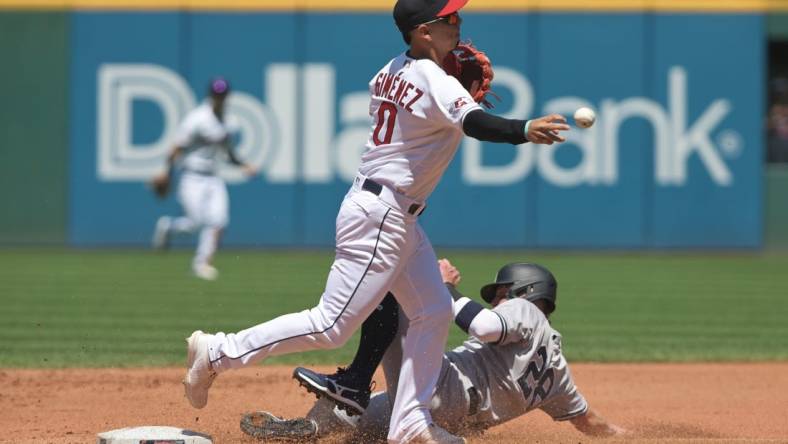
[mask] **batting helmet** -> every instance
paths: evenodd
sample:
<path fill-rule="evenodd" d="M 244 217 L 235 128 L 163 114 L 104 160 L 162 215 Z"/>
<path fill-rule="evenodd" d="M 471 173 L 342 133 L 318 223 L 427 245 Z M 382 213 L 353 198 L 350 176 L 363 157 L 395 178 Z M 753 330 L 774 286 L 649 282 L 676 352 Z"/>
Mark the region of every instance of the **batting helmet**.
<path fill-rule="evenodd" d="M 481 297 L 490 304 L 495 298 L 498 286 L 512 284 L 506 298 L 524 297 L 528 301 L 546 300 L 548 304 L 548 315 L 555 310 L 557 295 L 557 281 L 549 270 L 539 265 L 530 263 L 512 263 L 506 265 L 499 270 L 496 276 L 495 282 L 483 286 L 480 291 Z"/>

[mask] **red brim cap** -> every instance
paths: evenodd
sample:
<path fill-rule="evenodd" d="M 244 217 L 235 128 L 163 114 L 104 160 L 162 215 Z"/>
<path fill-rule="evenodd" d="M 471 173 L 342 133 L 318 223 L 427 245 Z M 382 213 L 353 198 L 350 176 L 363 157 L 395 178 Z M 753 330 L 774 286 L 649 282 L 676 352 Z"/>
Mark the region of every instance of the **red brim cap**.
<path fill-rule="evenodd" d="M 436 15 L 436 17 L 441 17 L 446 16 L 458 11 L 467 4 L 468 0 L 449 0 L 445 6 Z"/>

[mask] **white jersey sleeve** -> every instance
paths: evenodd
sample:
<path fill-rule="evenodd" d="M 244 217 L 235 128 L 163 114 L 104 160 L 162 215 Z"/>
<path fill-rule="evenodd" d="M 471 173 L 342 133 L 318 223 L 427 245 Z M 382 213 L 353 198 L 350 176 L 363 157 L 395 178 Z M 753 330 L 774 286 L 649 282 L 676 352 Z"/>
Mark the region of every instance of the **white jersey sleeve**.
<path fill-rule="evenodd" d="M 226 157 L 226 145 L 229 135 L 227 125 L 216 116 L 209 102 L 205 102 L 188 113 L 178 128 L 173 142 L 176 146 L 184 148 L 184 153 L 181 163 L 182 168 L 187 171 L 203 174 L 215 174 L 217 170 L 219 161 Z"/>
<path fill-rule="evenodd" d="M 521 342 L 529 342 L 533 336 L 534 330 L 544 320 L 544 316 L 534 304 L 522 298 L 517 298 L 506 301 L 492 310 L 501 320 L 503 332 L 499 340 L 496 345 L 503 345 Z"/>
<path fill-rule="evenodd" d="M 431 78 L 431 88 L 430 92 L 435 106 L 431 111 L 434 113 L 432 117 L 437 121 L 442 121 L 445 125 L 456 127 L 462 129 L 463 118 L 471 111 L 476 110 L 481 108 L 473 99 L 470 94 L 455 77 L 446 75 L 438 65 L 432 65 L 435 71 L 434 78 L 429 70 L 428 74 Z"/>
<path fill-rule="evenodd" d="M 186 148 L 190 147 L 195 144 L 198 132 L 198 119 L 196 119 L 196 112 L 191 111 L 178 126 L 175 135 L 173 142 L 175 146 Z"/>
<path fill-rule="evenodd" d="M 484 308 L 474 315 L 467 328 L 467 333 L 479 340 L 486 343 L 498 343 L 502 337 L 504 325 L 500 316 L 496 313 L 489 309 Z M 462 327 L 466 321 L 463 310 L 472 300 L 464 296 L 453 302 L 453 312 L 455 317 L 455 321 Z"/>
<path fill-rule="evenodd" d="M 571 419 L 587 412 L 588 408 L 587 402 L 575 385 L 566 361 L 562 354 L 558 352 L 554 366 L 558 379 L 551 394 L 542 404 L 539 408 L 549 415 L 556 421 L 562 421 Z"/>

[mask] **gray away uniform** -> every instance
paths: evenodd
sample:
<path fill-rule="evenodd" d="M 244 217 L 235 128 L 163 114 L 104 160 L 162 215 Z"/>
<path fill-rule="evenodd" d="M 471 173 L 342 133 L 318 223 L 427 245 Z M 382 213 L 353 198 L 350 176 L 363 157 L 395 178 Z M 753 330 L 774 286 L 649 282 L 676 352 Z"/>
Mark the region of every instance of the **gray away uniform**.
<path fill-rule="evenodd" d="M 557 421 L 566 420 L 584 414 L 588 408 L 587 402 L 575 386 L 566 361 L 561 351 L 561 334 L 551 327 L 543 313 L 533 304 L 522 298 L 515 298 L 502 303 L 492 310 L 499 317 L 502 327 L 501 339 L 495 343 L 484 343 L 472 337 L 462 345 L 444 355 L 440 377 L 432 401 L 431 411 L 435 422 L 453 433 L 474 434 L 522 415 L 534 409 L 541 409 Z M 369 438 L 385 436 L 390 411 L 389 396 L 395 392 L 401 358 L 401 339 L 407 328 L 407 320 L 401 311 L 398 335 L 387 352 L 383 362 L 389 393 L 378 393 L 374 395 L 364 415 L 350 418 L 327 402 L 318 402 L 308 416 L 317 420 L 322 432 L 345 429 L 350 425 Z"/>

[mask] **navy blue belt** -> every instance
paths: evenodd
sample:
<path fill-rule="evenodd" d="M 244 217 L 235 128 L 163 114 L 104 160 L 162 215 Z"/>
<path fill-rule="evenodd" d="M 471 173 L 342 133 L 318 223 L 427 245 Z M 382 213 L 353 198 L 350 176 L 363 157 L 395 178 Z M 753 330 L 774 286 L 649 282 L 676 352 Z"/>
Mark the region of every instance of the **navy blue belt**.
<path fill-rule="evenodd" d="M 216 175 L 215 171 L 201 171 L 186 169 L 182 170 L 186 173 L 188 173 L 203 176 L 214 176 Z"/>
<path fill-rule="evenodd" d="M 364 180 L 362 185 L 362 189 L 371 193 L 378 195 L 382 192 L 383 186 L 371 179 L 368 178 Z M 422 206 L 414 203 L 415 204 L 411 204 L 407 211 L 409 214 L 419 216 L 423 213 L 426 206 Z"/>

